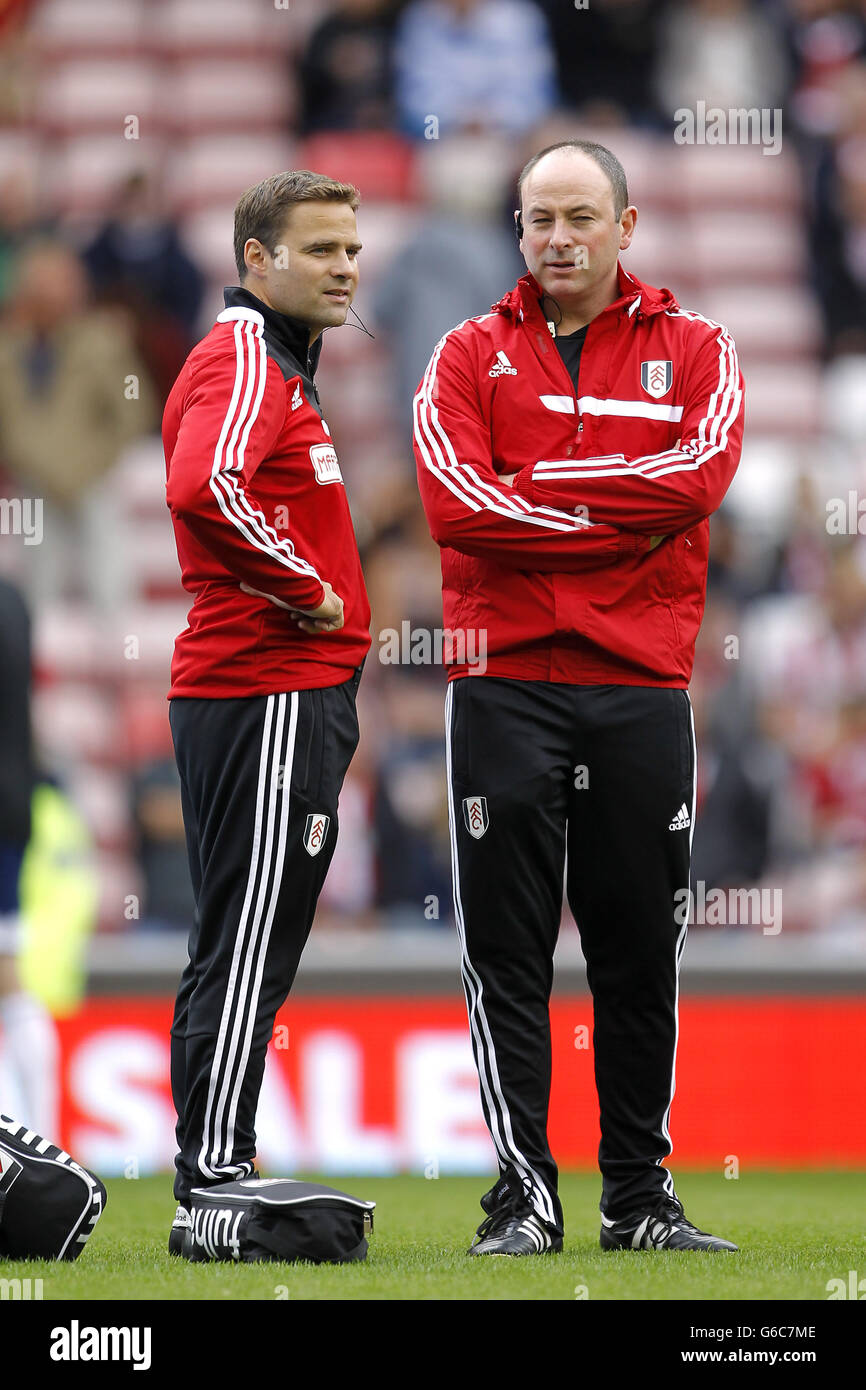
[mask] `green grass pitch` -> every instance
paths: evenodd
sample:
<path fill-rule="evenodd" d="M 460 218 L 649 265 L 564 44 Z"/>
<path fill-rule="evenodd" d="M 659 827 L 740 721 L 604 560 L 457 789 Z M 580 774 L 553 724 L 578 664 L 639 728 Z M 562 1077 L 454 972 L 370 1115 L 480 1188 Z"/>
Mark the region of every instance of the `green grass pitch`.
<path fill-rule="evenodd" d="M 44 1300 L 564 1300 L 827 1300 L 827 1280 L 847 1277 L 850 1269 L 866 1276 L 866 1174 L 855 1172 L 756 1172 L 728 1181 L 720 1174 L 679 1171 L 676 1186 L 688 1216 L 699 1226 L 735 1240 L 742 1247 L 736 1256 L 641 1252 L 601 1253 L 598 1244 L 599 1177 L 593 1173 L 562 1174 L 560 1186 L 567 1226 L 563 1254 L 512 1260 L 469 1259 L 465 1253 L 482 1214 L 477 1201 L 486 1184 L 480 1178 L 323 1178 L 325 1182 L 378 1203 L 367 1262 L 343 1266 L 313 1266 L 308 1264 L 194 1265 L 167 1256 L 166 1239 L 174 1209 L 170 1177 L 110 1181 L 107 1210 L 79 1260 L 75 1264 L 0 1261 L 0 1278 L 42 1278 Z"/>

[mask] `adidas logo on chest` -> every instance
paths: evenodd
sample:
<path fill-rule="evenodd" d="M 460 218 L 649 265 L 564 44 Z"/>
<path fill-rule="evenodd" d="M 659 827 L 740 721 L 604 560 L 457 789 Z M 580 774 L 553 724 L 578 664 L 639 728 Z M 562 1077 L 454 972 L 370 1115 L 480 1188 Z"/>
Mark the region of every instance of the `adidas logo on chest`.
<path fill-rule="evenodd" d="M 496 378 L 506 375 L 517 375 L 517 370 L 510 362 L 504 351 L 499 350 L 496 355 L 496 361 L 489 371 L 488 375 L 492 378 Z"/>

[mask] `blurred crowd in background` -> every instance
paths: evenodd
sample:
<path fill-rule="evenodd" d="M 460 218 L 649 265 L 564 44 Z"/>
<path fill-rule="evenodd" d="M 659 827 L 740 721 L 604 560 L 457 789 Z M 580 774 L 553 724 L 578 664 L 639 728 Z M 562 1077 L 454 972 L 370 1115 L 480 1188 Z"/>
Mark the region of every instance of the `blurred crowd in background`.
<path fill-rule="evenodd" d="M 700 752 L 694 875 L 709 887 L 782 886 L 785 929 L 824 932 L 828 945 L 866 927 L 866 543 L 859 530 L 859 490 L 866 485 L 866 4 L 813 0 L 596 0 L 586 9 L 558 0 L 345 0 L 336 4 L 239 0 L 20 0 L 0 8 L 0 467 L 2 575 L 25 599 L 32 631 L 32 734 L 37 776 L 63 791 L 79 859 L 84 835 L 90 847 L 100 931 L 185 930 L 193 906 L 165 700 L 172 645 L 192 601 L 181 591 L 164 491 L 160 409 L 188 350 L 209 328 L 235 275 L 231 253 L 232 206 L 243 189 L 281 168 L 311 167 L 360 186 L 361 286 L 354 305 L 373 338 L 350 326 L 327 332 L 318 383 L 348 489 L 373 608 L 373 642 L 360 693 L 361 743 L 341 800 L 341 836 L 319 918 L 351 926 L 441 928 L 452 920 L 443 736 L 445 675 L 441 666 L 383 663 L 381 632 L 441 627 L 439 560 L 417 496 L 411 442 L 411 397 L 439 336 L 467 316 L 485 312 L 525 271 L 512 230 L 515 176 L 532 151 L 571 135 L 600 140 L 622 159 L 640 216 L 625 268 L 731 328 L 746 377 L 746 442 L 739 476 L 713 524 L 708 603 L 692 689 Z M 697 106 L 781 111 L 781 150 L 676 142 L 676 111 Z M 27 679 L 7 660 L 0 683 Z"/>

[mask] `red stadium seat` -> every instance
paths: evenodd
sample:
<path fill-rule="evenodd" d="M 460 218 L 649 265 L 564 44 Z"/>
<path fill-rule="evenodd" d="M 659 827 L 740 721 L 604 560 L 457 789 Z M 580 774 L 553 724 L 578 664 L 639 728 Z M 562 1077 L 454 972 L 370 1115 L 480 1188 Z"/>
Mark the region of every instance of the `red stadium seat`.
<path fill-rule="evenodd" d="M 763 358 L 772 359 L 811 356 L 819 351 L 821 340 L 821 323 L 818 307 L 806 289 L 799 282 L 785 287 L 732 285 L 707 289 L 695 298 L 694 307 L 730 329 L 744 362 Z"/>
<path fill-rule="evenodd" d="M 807 254 L 803 224 L 798 218 L 781 218 L 773 206 L 760 208 L 693 210 L 687 224 L 689 249 L 698 275 L 706 283 L 729 282 L 739 285 L 761 285 L 770 282 L 799 282 L 805 277 Z"/>
<path fill-rule="evenodd" d="M 577 129 L 570 128 L 561 138 L 565 139 L 574 138 L 593 140 L 610 148 L 623 166 L 627 176 L 629 201 L 638 207 L 639 213 L 663 208 L 670 205 L 672 198 L 670 171 L 674 154 L 670 139 L 648 132 L 625 127 L 614 129 L 608 127 L 594 129 L 581 123 Z"/>
<path fill-rule="evenodd" d="M 133 684 L 143 680 L 164 681 L 167 685 L 175 638 L 186 626 L 187 614 L 192 605 L 192 597 L 179 589 L 179 596 L 172 600 L 132 603 L 114 618 L 102 621 L 111 662 L 111 673 L 114 678 Z"/>
<path fill-rule="evenodd" d="M 138 144 L 138 138 L 123 135 L 126 129 L 136 130 L 128 120 L 132 115 L 137 119 L 139 135 L 152 133 L 155 123 L 160 123 L 162 101 L 159 67 L 146 59 L 127 57 L 108 60 L 88 56 L 42 66 L 34 99 L 34 125 L 51 134 L 84 134 L 95 131 L 111 131 L 115 141 L 126 146 Z"/>
<path fill-rule="evenodd" d="M 304 41 L 310 25 L 309 7 L 300 0 L 289 0 L 278 5 L 272 0 L 265 4 L 250 4 L 248 0 L 163 0 L 155 17 L 160 47 L 168 55 L 272 55 L 276 52 L 297 49 Z"/>
<path fill-rule="evenodd" d="M 33 658 L 37 681 L 48 683 L 71 680 L 77 681 L 98 679 L 105 669 L 105 657 L 99 620 L 91 608 L 84 602 L 63 602 L 43 605 L 35 610 L 33 632 Z"/>
<path fill-rule="evenodd" d="M 165 496 L 165 461 L 160 437 L 156 434 L 143 437 L 126 449 L 113 470 L 113 478 L 116 494 L 122 500 L 127 519 L 131 522 L 141 518 L 164 519 L 170 525 Z"/>
<path fill-rule="evenodd" d="M 158 171 L 164 147 L 159 139 L 127 140 L 116 134 L 78 135 L 65 141 L 46 141 L 43 147 L 44 180 L 52 190 L 53 203 L 63 216 L 95 220 L 114 203 L 120 184 L 133 173 Z"/>
<path fill-rule="evenodd" d="M 223 131 L 263 130 L 289 128 L 294 121 L 297 102 L 296 86 L 284 56 L 270 54 L 265 58 L 213 58 L 193 60 L 166 67 L 162 84 L 163 107 L 167 120 L 178 135 L 187 138 L 199 133 L 212 134 Z"/>
<path fill-rule="evenodd" d="M 163 515 L 149 520 L 138 520 L 131 532 L 131 544 L 129 550 L 129 564 L 132 592 L 140 598 L 155 599 L 176 599 L 184 597 L 170 516 L 166 507 Z"/>
<path fill-rule="evenodd" d="M 79 683 L 63 682 L 36 689 L 32 704 L 33 725 L 36 739 L 47 764 L 67 768 L 86 761 L 102 764 L 121 764 L 125 761 L 116 703 L 110 690 L 104 687 Z"/>
<path fill-rule="evenodd" d="M 242 191 L 278 171 L 298 167 L 296 152 L 291 143 L 281 135 L 224 135 L 203 136 L 177 143 L 168 162 L 166 188 L 170 203 L 179 214 L 186 215 L 214 205 L 234 204 Z"/>
<path fill-rule="evenodd" d="M 410 202 L 417 196 L 414 146 L 400 135 L 390 132 L 341 132 L 316 134 L 304 140 L 297 151 L 298 167 L 309 168 L 339 180 L 351 182 L 357 186 L 365 199 L 398 202 Z"/>
<path fill-rule="evenodd" d="M 801 170 L 795 154 L 786 149 L 775 155 L 763 153 L 758 145 L 674 145 L 668 167 L 672 201 L 699 210 L 717 208 L 723 211 L 753 207 L 757 209 L 771 209 L 778 215 L 801 208 L 803 191 Z"/>
<path fill-rule="evenodd" d="M 368 201 L 362 188 L 362 203 L 358 213 L 358 226 L 363 249 L 360 255 L 361 278 L 360 285 L 362 294 L 366 295 L 372 290 L 381 275 L 387 272 L 395 257 L 413 235 L 419 220 L 419 211 L 404 204 Z"/>
<path fill-rule="evenodd" d="M 167 703 L 168 680 L 167 676 L 160 681 L 138 683 L 123 689 L 120 696 L 121 716 L 129 766 L 134 767 L 148 761 L 172 757 L 173 750 Z"/>
<path fill-rule="evenodd" d="M 196 262 L 201 270 L 219 287 L 236 282 L 237 277 L 233 253 L 233 222 L 234 200 L 229 199 L 190 213 L 183 221 L 182 228 L 185 243 L 194 250 Z"/>
<path fill-rule="evenodd" d="M 820 423 L 821 372 L 812 361 L 792 361 L 781 365 L 745 362 L 747 429 L 757 434 L 772 434 L 800 439 L 816 433 Z"/>
<path fill-rule="evenodd" d="M 149 32 L 154 26 L 153 5 L 144 0 L 77 0 L 71 5 L 68 0 L 41 0 L 34 13 L 29 30 L 30 41 L 40 57 L 63 56 L 79 53 L 89 55 L 117 55 L 123 53 L 141 53 L 146 46 Z"/>
<path fill-rule="evenodd" d="M 677 220 L 670 217 L 661 209 L 655 208 L 644 217 L 640 216 L 639 205 L 639 217 L 631 247 L 621 256 L 624 269 L 646 283 L 655 286 L 669 286 L 676 294 L 678 299 L 687 299 L 690 289 L 696 278 L 691 243 L 686 232 Z"/>

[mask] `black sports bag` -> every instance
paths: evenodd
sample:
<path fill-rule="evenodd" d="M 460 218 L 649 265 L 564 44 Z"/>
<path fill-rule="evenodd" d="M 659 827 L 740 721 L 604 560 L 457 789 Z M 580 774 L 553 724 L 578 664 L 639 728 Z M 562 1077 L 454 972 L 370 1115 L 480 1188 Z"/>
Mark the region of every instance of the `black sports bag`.
<path fill-rule="evenodd" d="M 0 1114 L 0 1258 L 74 1260 L 79 1256 L 103 1211 L 106 1200 L 106 1190 L 99 1178 L 79 1165 L 64 1151 L 7 1116 Z"/>
<path fill-rule="evenodd" d="M 191 1228 L 188 1258 L 192 1261 L 277 1261 L 346 1262 L 366 1259 L 368 1245 L 366 1235 L 372 1231 L 375 1204 L 328 1187 L 292 1179 L 269 1179 L 251 1178 L 191 1190 Z"/>

